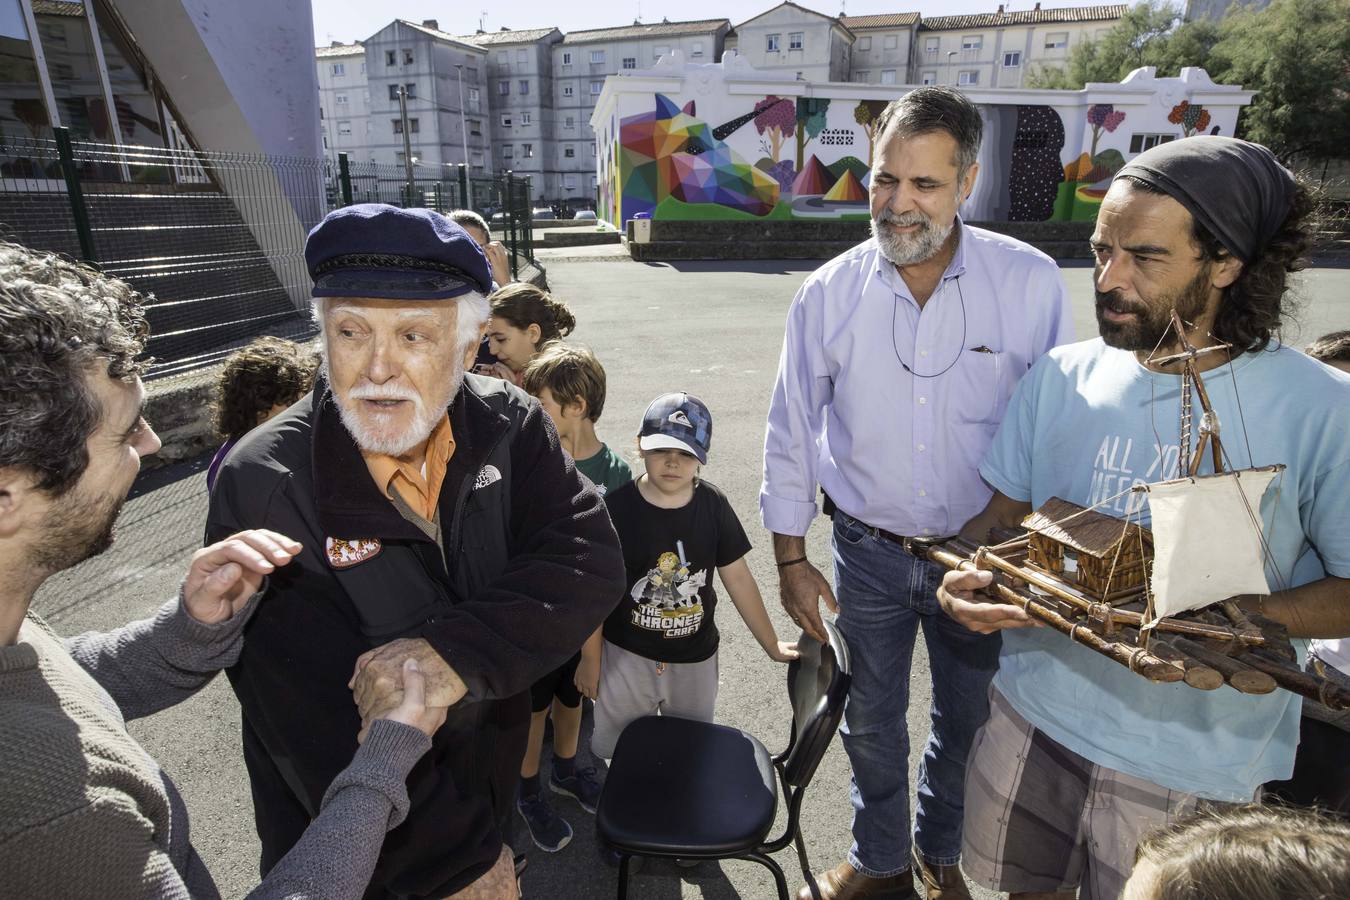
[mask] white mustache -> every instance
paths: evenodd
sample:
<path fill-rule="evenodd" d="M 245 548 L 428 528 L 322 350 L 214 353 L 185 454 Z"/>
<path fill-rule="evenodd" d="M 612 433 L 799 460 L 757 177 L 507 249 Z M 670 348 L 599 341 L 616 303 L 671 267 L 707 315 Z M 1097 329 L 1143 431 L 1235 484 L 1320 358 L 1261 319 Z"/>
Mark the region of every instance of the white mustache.
<path fill-rule="evenodd" d="M 918 225 L 929 225 L 929 219 L 918 211 L 910 213 L 897 215 L 887 210 L 883 210 L 882 214 L 876 218 L 879 224 L 892 224 L 903 227 Z"/>
<path fill-rule="evenodd" d="M 354 400 L 382 400 L 417 401 L 421 398 L 414 392 L 408 389 L 397 386 L 386 386 L 370 385 L 355 388 L 350 392 L 349 399 Z"/>

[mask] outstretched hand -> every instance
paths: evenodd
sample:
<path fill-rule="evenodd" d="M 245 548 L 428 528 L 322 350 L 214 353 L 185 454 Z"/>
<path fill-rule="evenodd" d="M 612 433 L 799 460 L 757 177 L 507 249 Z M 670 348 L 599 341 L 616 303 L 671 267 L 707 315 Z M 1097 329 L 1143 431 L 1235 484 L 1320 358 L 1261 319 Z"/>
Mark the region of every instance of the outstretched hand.
<path fill-rule="evenodd" d="M 216 624 L 227 620 L 240 610 L 259 589 L 264 578 L 280 567 L 289 563 L 303 548 L 300 543 L 276 532 L 263 529 L 255 529 L 237 533 L 221 541 L 198 550 L 192 557 L 182 590 L 186 610 L 192 618 L 205 624 Z"/>
<path fill-rule="evenodd" d="M 1041 623 L 1019 606 L 988 601 L 989 594 L 984 591 L 993 583 L 992 572 L 964 567 L 947 572 L 937 592 L 938 601 L 947 615 L 970 630 L 984 635 L 1006 629 L 1026 627 L 1041 627 Z"/>
<path fill-rule="evenodd" d="M 445 659 L 423 638 L 405 638 L 392 641 L 359 656 L 348 686 L 352 690 L 362 719 L 362 738 L 374 720 L 387 717 L 405 701 L 404 665 L 410 659 L 415 661 L 425 686 L 424 706 L 444 709 L 454 705 L 467 693 L 467 686 Z"/>

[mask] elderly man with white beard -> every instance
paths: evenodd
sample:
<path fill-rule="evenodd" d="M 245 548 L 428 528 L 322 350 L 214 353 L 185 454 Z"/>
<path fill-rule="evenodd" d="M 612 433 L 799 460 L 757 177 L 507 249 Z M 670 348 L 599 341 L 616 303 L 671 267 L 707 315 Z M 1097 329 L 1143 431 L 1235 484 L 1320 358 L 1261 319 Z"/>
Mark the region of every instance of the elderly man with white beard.
<path fill-rule="evenodd" d="M 240 441 L 223 463 L 211 500 L 206 539 L 248 528 L 270 528 L 295 537 L 305 548 L 289 567 L 273 577 L 229 676 L 242 708 L 242 731 L 265 873 L 286 853 L 315 814 L 329 783 L 353 754 L 358 731 L 401 702 L 403 661 L 415 659 L 425 679 L 427 705 L 450 707 L 431 750 L 407 779 L 411 806 L 406 822 L 388 835 L 366 898 L 515 897 L 515 881 L 500 824 L 507 820 L 529 723 L 531 682 L 572 656 L 610 611 L 624 590 L 618 541 L 599 497 L 565 457 L 549 419 L 534 400 L 505 381 L 465 374 L 464 365 L 486 329 L 491 273 L 483 252 L 460 226 L 435 212 L 364 203 L 333 212 L 311 232 L 305 248 L 323 346 L 323 371 L 312 394 Z"/>
<path fill-rule="evenodd" d="M 817 877 L 824 900 L 865 897 L 912 898 L 916 873 L 928 898 L 969 898 L 957 864 L 961 848 L 964 765 L 975 732 L 988 715 L 987 689 L 998 662 L 999 640 L 974 634 L 942 613 L 934 596 L 941 574 L 926 558 L 926 549 L 956 532 L 992 495 L 976 471 L 1017 383 L 1035 359 L 1072 336 L 1067 297 L 1054 261 L 1024 243 L 964 224 L 956 213 L 975 185 L 982 126 L 978 109 L 952 88 L 924 87 L 890 104 L 881 114 L 870 188 L 873 238 L 828 262 L 807 279 L 791 306 L 767 427 L 761 507 L 764 524 L 773 534 L 783 606 L 808 634 L 825 640 L 818 603 L 823 599 L 852 650 L 853 678 L 842 737 L 852 767 L 853 845 L 845 862 Z M 912 651 L 918 630 L 924 633 L 933 683 L 932 728 L 919 767 L 913 830 L 909 810 L 907 709 Z M 833 522 L 834 589 L 807 555 L 805 537 L 816 510 L 817 484 Z"/>

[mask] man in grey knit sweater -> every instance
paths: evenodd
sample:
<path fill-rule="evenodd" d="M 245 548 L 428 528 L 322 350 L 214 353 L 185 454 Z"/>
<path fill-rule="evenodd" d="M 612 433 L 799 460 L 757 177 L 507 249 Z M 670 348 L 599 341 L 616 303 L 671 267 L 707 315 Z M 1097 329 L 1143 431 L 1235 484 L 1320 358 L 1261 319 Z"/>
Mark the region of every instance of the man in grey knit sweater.
<path fill-rule="evenodd" d="M 283 534 L 262 530 L 242 532 L 196 552 L 178 596 L 150 618 L 111 632 L 62 640 L 28 608 L 44 579 L 109 547 L 114 523 L 144 456 L 158 451 L 159 439 L 141 416 L 145 393 L 139 378 L 146 326 L 136 293 L 117 279 L 12 245 L 0 245 L 0 494 L 0 798 L 0 894 L 7 897 L 212 898 L 220 896 L 191 844 L 185 807 L 171 780 L 126 731 L 125 719 L 148 715 L 188 698 L 239 657 L 245 626 L 258 605 L 264 579 L 302 549 Z M 424 677 L 411 660 L 403 669 L 403 702 L 372 724 L 350 766 L 333 780 L 308 831 L 250 898 L 359 898 L 371 876 L 386 831 L 403 820 L 409 803 L 404 781 L 447 713 L 426 705 Z"/>

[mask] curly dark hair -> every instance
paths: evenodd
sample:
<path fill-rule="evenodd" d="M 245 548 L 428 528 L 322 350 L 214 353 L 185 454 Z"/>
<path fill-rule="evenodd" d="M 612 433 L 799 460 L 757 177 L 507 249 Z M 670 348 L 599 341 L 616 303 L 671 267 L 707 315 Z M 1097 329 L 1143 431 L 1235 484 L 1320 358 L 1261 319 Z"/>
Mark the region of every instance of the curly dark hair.
<path fill-rule="evenodd" d="M 0 465 L 34 473 L 37 488 L 60 497 L 79 480 L 89 463 L 87 441 L 100 425 L 104 412 L 88 380 L 96 372 L 131 383 L 147 368 L 150 360 L 141 356 L 149 331 L 143 312 L 143 297 L 125 282 L 52 254 L 0 241 L 0 423 Z"/>
<path fill-rule="evenodd" d="M 506 320 L 515 327 L 524 330 L 534 323 L 540 327 L 540 337 L 535 347 L 536 351 L 551 342 L 568 336 L 576 326 L 575 318 L 565 303 L 552 297 L 549 293 L 527 282 L 516 282 L 500 288 L 489 296 L 492 316 Z"/>
<path fill-rule="evenodd" d="M 1327 363 L 1342 362 L 1350 362 L 1350 330 L 1342 330 L 1324 335 L 1316 340 L 1306 348 L 1306 353 L 1314 358 Z"/>
<path fill-rule="evenodd" d="M 280 405 L 289 405 L 311 390 L 320 363 L 317 354 L 294 342 L 276 337 L 261 337 L 227 358 L 219 379 L 214 426 L 220 437 L 229 440 L 236 440 L 258 425 L 269 411 Z"/>
<path fill-rule="evenodd" d="M 1238 277 L 1224 292 L 1213 330 L 1214 337 L 1231 345 L 1239 352 L 1261 352 L 1276 337 L 1289 311 L 1286 295 L 1289 285 L 1289 275 L 1307 268 L 1319 230 L 1321 205 L 1317 188 L 1295 174 L 1296 188 L 1290 209 L 1278 231 L 1242 269 Z M 1192 217 L 1192 240 L 1206 263 L 1226 260 L 1231 254 L 1209 230 Z M 1166 193 L 1146 182 L 1125 174 L 1132 188 L 1154 194 Z"/>

